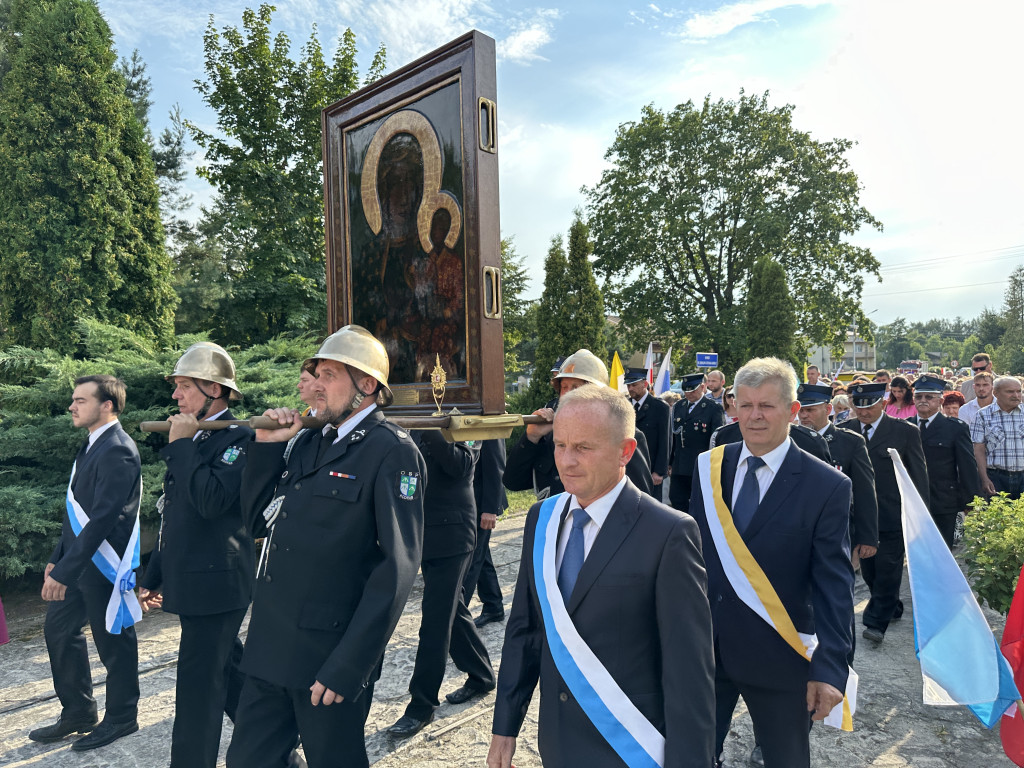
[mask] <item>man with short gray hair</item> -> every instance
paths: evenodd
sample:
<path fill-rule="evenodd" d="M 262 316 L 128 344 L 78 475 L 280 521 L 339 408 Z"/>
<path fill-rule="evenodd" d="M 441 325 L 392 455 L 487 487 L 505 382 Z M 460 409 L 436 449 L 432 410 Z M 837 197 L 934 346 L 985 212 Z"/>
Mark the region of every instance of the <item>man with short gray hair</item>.
<path fill-rule="evenodd" d="M 971 425 L 971 434 L 982 490 L 989 496 L 1005 491 L 1014 499 L 1019 498 L 1024 490 L 1024 409 L 1021 404 L 1022 392 L 1020 379 L 1010 376 L 999 376 L 993 383 L 995 402 L 981 409 Z"/>
<path fill-rule="evenodd" d="M 692 519 L 640 492 L 626 476 L 625 467 L 636 448 L 634 412 L 624 397 L 609 388 L 589 383 L 563 395 L 553 423 L 555 458 L 565 491 L 532 506 L 526 520 L 518 579 L 505 637 L 487 766 L 491 768 L 510 768 L 517 740 L 538 680 L 541 694 L 538 747 L 544 765 L 629 766 L 640 748 L 666 768 L 707 768 L 712 762 L 714 675 L 711 621 L 697 527 Z"/>
<path fill-rule="evenodd" d="M 810 765 L 808 732 L 810 719 L 823 720 L 842 702 L 849 671 L 847 659 L 852 643 L 853 583 L 848 526 L 852 482 L 838 470 L 800 450 L 789 438 L 789 424 L 799 410 L 796 375 L 791 366 L 776 358 L 755 358 L 737 372 L 733 387 L 743 442 L 718 447 L 699 456 L 689 508 L 700 526 L 715 633 L 716 754 L 721 754 L 739 695 L 744 697 L 767 768 L 787 768 Z M 766 605 L 777 599 L 787 616 L 789 629 L 768 622 Z M 759 568 L 768 582 L 752 586 L 738 574 Z M 811 654 L 798 633 L 817 636 L 818 646 Z"/>

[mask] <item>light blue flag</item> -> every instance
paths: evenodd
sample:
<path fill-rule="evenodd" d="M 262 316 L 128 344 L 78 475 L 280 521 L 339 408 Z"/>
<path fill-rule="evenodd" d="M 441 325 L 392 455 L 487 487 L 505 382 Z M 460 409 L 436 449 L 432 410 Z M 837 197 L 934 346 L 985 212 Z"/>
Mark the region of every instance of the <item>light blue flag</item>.
<path fill-rule="evenodd" d="M 989 729 L 1019 697 L 1012 672 L 963 574 L 937 528 L 895 449 L 889 449 L 902 498 L 902 518 L 914 617 L 915 649 L 921 665 L 924 686 L 923 701 L 930 705 L 966 705 Z"/>

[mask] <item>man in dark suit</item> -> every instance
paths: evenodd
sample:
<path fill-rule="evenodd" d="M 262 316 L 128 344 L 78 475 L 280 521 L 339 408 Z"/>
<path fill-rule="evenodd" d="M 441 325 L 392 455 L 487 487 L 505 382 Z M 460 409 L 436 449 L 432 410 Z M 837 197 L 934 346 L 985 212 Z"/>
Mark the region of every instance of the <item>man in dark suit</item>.
<path fill-rule="evenodd" d="M 552 438 L 552 422 L 557 406 L 556 402 L 553 407 L 537 409 L 533 414 L 545 418 L 545 423 L 527 425 L 524 435 L 508 454 L 503 483 L 508 490 L 534 490 L 539 500 L 560 493 L 565 489 L 556 467 Z M 589 383 L 606 387 L 609 380 L 607 368 L 601 360 L 588 350 L 582 349 L 565 359 L 556 378 L 562 396 L 575 389 Z M 641 491 L 653 495 L 654 487 L 646 441 L 642 431 L 635 429 L 635 437 L 640 445 L 633 453 L 626 468 L 626 474 Z"/>
<path fill-rule="evenodd" d="M 846 430 L 836 429 L 828 417 L 832 414 L 831 387 L 826 385 L 804 384 L 798 387 L 798 399 L 801 405 L 798 415 L 802 425 L 821 435 L 828 444 L 830 455 L 829 462 L 851 479 L 852 487 L 852 500 L 850 526 L 851 549 L 855 564 L 862 559 L 873 557 L 878 547 L 878 511 L 874 483 L 874 472 L 863 435 Z"/>
<path fill-rule="evenodd" d="M 773 357 L 750 360 L 735 376 L 734 389 L 743 441 L 717 448 L 701 457 L 689 506 L 700 528 L 708 574 L 708 591 L 714 623 L 716 662 L 716 749 L 720 756 L 738 696 L 744 697 L 767 768 L 797 768 L 810 765 L 808 730 L 810 718 L 823 719 L 842 701 L 847 679 L 853 609 L 853 582 L 848 533 L 851 482 L 838 471 L 797 448 L 789 438 L 789 423 L 800 407 L 796 399 L 797 378 L 791 366 Z M 781 622 L 768 623 L 761 591 L 739 589 L 738 567 L 748 563 L 758 566 L 779 598 L 791 624 L 790 635 L 785 635 Z M 818 644 L 809 660 L 799 633 L 816 635 Z M 742 539 L 743 548 L 728 544 L 726 526 L 734 529 Z"/>
<path fill-rule="evenodd" d="M 705 377 L 703 372 L 684 376 L 681 381 L 684 397 L 673 406 L 671 418 L 672 443 L 670 496 L 671 506 L 687 512 L 691 494 L 692 481 L 697 455 L 709 449 L 712 434 L 724 424 L 724 412 L 721 406 L 705 396 Z"/>
<path fill-rule="evenodd" d="M 288 428 L 256 431 L 243 475 L 241 511 L 253 535 L 270 537 L 259 572 L 242 667 L 246 677 L 226 762 L 232 768 L 283 768 L 299 735 L 310 768 L 368 766 L 363 732 L 385 648 L 403 610 L 420 563 L 423 535 L 423 490 L 427 480 L 425 463 L 408 433 L 387 421 L 378 408 L 394 401 L 387 383 L 389 364 L 383 345 L 362 327 L 349 324 L 327 338 L 316 355 L 303 364 L 315 372 L 316 411 L 326 426 L 304 431 L 285 459 L 285 447 L 301 428 L 300 414 L 293 409 L 272 409 L 264 413 Z"/>
<path fill-rule="evenodd" d="M 901 420 L 892 418 L 884 413 L 886 382 L 870 384 L 855 384 L 849 391 L 856 418 L 840 423 L 839 427 L 861 433 L 867 443 L 874 473 L 878 508 L 879 544 L 875 556 L 862 562 L 862 574 L 871 592 L 871 597 L 862 617 L 864 626 L 863 637 L 877 644 L 882 641 L 889 622 L 902 616 L 903 606 L 899 598 L 905 552 L 901 514 L 901 497 L 896 480 L 895 469 L 887 449 L 895 448 L 923 500 L 929 497 L 929 480 L 918 427 Z"/>
<path fill-rule="evenodd" d="M 123 430 L 118 419 L 127 398 L 124 382 L 107 374 L 77 378 L 70 408 L 73 426 L 88 429 L 89 437 L 75 460 L 61 537 L 45 569 L 42 598 L 48 602 L 44 631 L 55 691 L 63 709 L 57 723 L 30 731 L 29 738 L 40 742 L 57 741 L 73 733 L 91 732 L 72 743 L 72 750 L 81 751 L 99 747 L 138 730 L 137 715 L 139 695 L 137 638 L 133 623 L 141 616 L 132 588 L 134 584 L 133 568 L 138 566 L 138 517 L 141 495 L 141 466 L 136 444 Z M 106 707 L 103 720 L 97 727 L 97 705 L 93 693 L 86 640 L 82 630 L 87 621 L 106 672 Z M 107 625 L 106 612 L 113 591 L 121 591 L 121 609 L 113 625 Z M 109 561 L 100 550 L 105 541 L 120 561 Z"/>
<path fill-rule="evenodd" d="M 413 674 L 409 686 L 411 698 L 403 716 L 387 730 L 397 738 L 409 738 L 430 723 L 439 704 L 438 695 L 449 653 L 458 669 L 469 676 L 464 685 L 445 697 L 452 704 L 462 704 L 495 688 L 495 677 L 487 652 L 463 598 L 462 582 L 471 561 L 476 541 L 477 518 L 472 484 L 480 447 L 476 442 L 448 442 L 437 430 L 419 430 L 413 438 L 424 459 L 432 483 L 424 496 L 424 533 L 421 571 L 424 586 L 421 607 L 421 624 Z"/>
<path fill-rule="evenodd" d="M 159 452 L 166 465 L 160 508 L 161 514 L 160 536 L 143 579 L 140 600 L 144 609 L 157 605 L 179 617 L 180 631 L 171 750 L 171 768 L 216 768 L 224 713 L 234 720 L 244 678 L 238 667 L 243 649 L 237 634 L 252 597 L 254 562 L 253 541 L 242 520 L 239 495 L 247 448 L 254 432 L 247 427 L 234 425 L 222 430 L 199 430 L 198 421 L 234 420 L 228 404 L 242 397 L 235 381 L 235 366 L 227 351 L 211 342 L 199 342 L 185 351 L 168 377 L 180 412 L 169 417 L 168 444 Z"/>
<path fill-rule="evenodd" d="M 587 385 L 563 396 L 554 424 L 556 459 L 567 493 L 533 506 L 527 517 L 520 568 L 502 654 L 488 763 L 489 768 L 508 768 L 538 678 L 540 683 L 539 751 L 545 764 L 569 768 L 626 765 L 619 739 L 593 722 L 594 693 L 579 677 L 589 680 L 603 667 L 622 707 L 638 716 L 653 750 L 660 744 L 666 768 L 706 768 L 712 760 L 713 672 L 710 617 L 696 527 L 692 519 L 639 492 L 625 476 L 625 468 L 635 447 L 635 414 L 625 399 L 611 389 Z M 589 663 L 563 645 L 574 637 L 592 653 Z M 537 556 L 546 564 L 541 574 L 533 568 Z"/>
<path fill-rule="evenodd" d="M 631 368 L 625 374 L 624 381 L 636 414 L 636 425 L 645 435 L 649 452 L 652 477 L 655 488 L 655 496 L 660 499 L 660 488 L 668 472 L 670 445 L 670 409 L 667 403 L 649 392 L 648 377 L 649 371 L 643 368 L 637 369 Z"/>
<path fill-rule="evenodd" d="M 481 614 L 473 621 L 478 629 L 489 623 L 503 620 L 505 615 L 502 592 L 490 553 L 489 540 L 498 518 L 508 506 L 507 496 L 502 481 L 506 463 L 505 441 L 501 439 L 483 440 L 474 475 L 473 486 L 477 512 L 477 541 L 472 561 L 463 582 L 464 600 L 468 606 L 475 591 L 482 604 Z"/>
<path fill-rule="evenodd" d="M 959 419 L 947 417 L 940 411 L 945 382 L 940 377 L 925 375 L 913 382 L 914 400 L 918 415 L 907 420 L 919 427 L 929 478 L 929 511 L 948 546 L 952 549 L 957 515 L 966 508 L 981 491 L 977 465 L 968 425 Z"/>

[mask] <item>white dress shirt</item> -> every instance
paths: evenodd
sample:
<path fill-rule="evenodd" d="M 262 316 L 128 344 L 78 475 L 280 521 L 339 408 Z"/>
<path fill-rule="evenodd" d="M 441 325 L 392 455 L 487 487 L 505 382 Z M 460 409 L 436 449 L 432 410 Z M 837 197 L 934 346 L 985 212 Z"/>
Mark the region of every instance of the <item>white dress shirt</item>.
<path fill-rule="evenodd" d="M 792 441 L 788 436 L 785 441 L 768 453 L 761 456 L 765 463 L 755 471 L 760 493 L 759 502 L 763 499 L 775 476 L 778 472 L 790 448 Z M 730 509 L 734 508 L 747 470 L 747 458 L 753 456 L 744 441 L 739 457 L 739 461 L 734 479 L 731 504 Z"/>
<path fill-rule="evenodd" d="M 626 483 L 626 477 L 624 476 L 613 489 L 592 503 L 584 509 L 590 518 L 583 527 L 584 541 L 584 561 L 588 555 L 594 542 L 614 504 L 617 500 Z M 568 513 L 560 526 L 559 539 L 556 554 L 556 573 L 560 568 L 572 526 L 572 511 L 582 507 L 574 494 L 570 502 Z"/>
<path fill-rule="evenodd" d="M 90 450 L 92 446 L 102 433 L 113 427 L 114 424 L 118 423 L 117 418 L 100 427 L 89 433 L 88 444 L 86 452 Z"/>

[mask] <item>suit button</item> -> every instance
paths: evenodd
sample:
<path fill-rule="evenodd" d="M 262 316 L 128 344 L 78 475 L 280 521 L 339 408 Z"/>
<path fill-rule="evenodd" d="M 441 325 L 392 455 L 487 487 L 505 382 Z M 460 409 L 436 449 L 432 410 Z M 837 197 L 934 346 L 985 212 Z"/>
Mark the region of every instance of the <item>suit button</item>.
<path fill-rule="evenodd" d="M 278 548 L 277 544 L 271 544 L 270 548 L 272 552 L 273 551 L 276 551 Z"/>
<path fill-rule="evenodd" d="M 368 682 L 364 682 L 363 681 L 362 686 L 364 689 L 368 687 Z"/>
<path fill-rule="evenodd" d="M 300 490 L 301 488 L 301 483 L 296 483 L 295 488 L 295 490 Z"/>
<path fill-rule="evenodd" d="M 338 490 L 336 489 L 332 489 L 332 496 L 337 496 L 338 492 Z"/>
<path fill-rule="evenodd" d="M 559 700 L 562 702 L 566 702 L 568 701 L 568 697 L 567 693 L 563 692 L 559 694 Z"/>
<path fill-rule="evenodd" d="M 335 628 L 340 626 L 340 622 L 336 621 L 334 622 L 333 622 L 332 626 L 335 627 Z"/>
<path fill-rule="evenodd" d="M 287 519 L 288 515 L 288 513 L 283 511 L 280 514 L 280 518 L 283 519 Z"/>
<path fill-rule="evenodd" d="M 271 583 L 272 581 L 271 575 L 267 574 L 264 579 L 266 583 Z"/>

